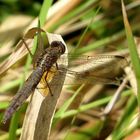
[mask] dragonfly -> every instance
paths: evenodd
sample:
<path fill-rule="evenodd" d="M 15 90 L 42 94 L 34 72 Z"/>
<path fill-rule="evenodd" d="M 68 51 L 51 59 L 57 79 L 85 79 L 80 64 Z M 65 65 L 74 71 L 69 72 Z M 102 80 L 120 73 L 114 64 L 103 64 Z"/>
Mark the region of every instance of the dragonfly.
<path fill-rule="evenodd" d="M 26 36 L 28 36 L 30 32 L 31 33 L 37 30 L 39 32 L 38 35 L 39 40 L 38 46 L 39 44 L 38 48 L 41 48 L 41 51 L 37 49 L 33 58 L 34 66 L 34 70 L 25 82 L 23 86 L 22 87 L 13 98 L 10 104 L 5 113 L 2 121 L 3 121 L 4 124 L 12 116 L 14 112 L 18 110 L 24 102 L 35 90 L 37 88 L 43 96 L 47 96 L 46 94 L 46 90 L 49 90 L 51 95 L 53 96 L 53 94 L 49 86 L 49 83 L 52 79 L 54 75 L 58 72 L 63 75 L 63 69 L 59 70 L 59 68 L 57 64 L 57 60 L 58 62 L 61 55 L 62 56 L 65 52 L 65 46 L 62 42 L 57 40 L 52 42 L 49 48 L 48 46 L 45 50 L 43 47 L 43 41 L 40 32 L 42 32 L 42 29 L 38 30 L 38 28 L 33 28 L 35 29 L 30 29 L 30 30 Z M 118 80 L 114 80 L 112 76 L 107 74 L 114 71 L 113 67 L 117 67 L 114 69 L 117 69 L 128 64 L 126 59 L 122 56 L 114 55 L 109 55 L 87 56 L 81 56 L 77 58 L 77 56 L 73 55 L 68 55 L 69 59 L 73 59 L 76 57 L 77 59 L 70 66 L 67 70 L 67 76 L 71 78 L 72 82 L 71 83 L 68 79 L 65 83 L 65 85 L 74 83 L 73 82 L 73 78 L 75 82 L 76 80 L 75 84 L 87 83 L 89 84 L 97 82 L 101 83 L 114 84 L 119 85 Z M 23 42 L 31 55 L 32 55 L 24 39 L 23 38 Z M 111 60 L 113 62 L 114 66 L 109 65 Z M 104 75 L 108 75 L 108 77 L 104 78 L 103 79 Z M 56 79 L 56 84 L 58 83 L 59 79 Z M 79 62 L 82 62 L 82 64 L 78 65 Z M 61 60 L 65 61 L 65 57 Z"/>
<path fill-rule="evenodd" d="M 44 50 L 42 54 L 38 58 L 36 62 L 36 67 L 26 81 L 23 86 L 14 97 L 10 105 L 6 111 L 4 115 L 3 122 L 5 123 L 11 116 L 22 104 L 29 96 L 35 89 L 40 81 L 44 73 L 45 73 L 45 77 L 47 77 L 49 70 L 55 62 L 57 66 L 56 60 L 65 52 L 65 47 L 62 42 L 58 41 L 53 41 L 50 45 L 50 47 Z M 47 87 L 49 87 L 49 86 L 46 80 Z"/>

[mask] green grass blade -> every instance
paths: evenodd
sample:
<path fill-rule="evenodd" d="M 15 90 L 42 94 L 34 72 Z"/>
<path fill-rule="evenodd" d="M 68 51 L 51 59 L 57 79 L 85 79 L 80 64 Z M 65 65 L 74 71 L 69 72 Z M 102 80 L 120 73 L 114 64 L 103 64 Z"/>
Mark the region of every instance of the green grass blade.
<path fill-rule="evenodd" d="M 109 96 L 111 97 L 105 97 L 107 98 L 100 99 L 96 101 L 94 101 L 90 103 L 83 105 L 82 105 L 76 110 L 71 110 L 67 111 L 61 115 L 61 118 L 64 118 L 72 116 L 77 114 L 78 113 L 86 111 L 90 109 L 92 109 L 98 107 L 107 103 L 111 100 L 113 96 Z M 124 91 L 122 94 L 122 98 L 124 96 L 128 96 L 132 93 L 131 92 L 129 89 L 128 91 Z"/>
<path fill-rule="evenodd" d="M 80 44 L 85 36 L 87 32 L 94 20 L 99 11 L 100 11 L 101 7 L 99 7 L 95 13 L 95 14 L 88 25 L 85 29 L 79 40 L 78 44 L 76 45 L 76 49 L 80 46 Z M 77 50 L 75 50 L 75 51 L 76 51 Z"/>
<path fill-rule="evenodd" d="M 58 120 L 63 116 L 68 108 L 75 98 L 77 96 L 84 86 L 84 85 L 85 84 L 81 85 L 78 89 L 73 95 L 72 97 L 67 100 L 64 104 L 56 113 L 54 117 L 53 123 L 54 125 L 57 121 Z"/>
<path fill-rule="evenodd" d="M 68 21 L 69 21 L 74 17 L 81 13 L 86 9 L 87 11 L 87 8 L 93 4 L 93 3 L 97 2 L 97 0 L 94 0 L 90 1 L 82 1 L 85 2 L 78 7 L 66 15 L 67 16 L 62 17 L 62 19 L 57 22 L 55 22 L 57 23 L 53 25 L 49 28 L 49 32 L 53 32 L 55 30 L 61 25 L 67 22 Z"/>
<path fill-rule="evenodd" d="M 45 23 L 48 11 L 52 4 L 53 0 L 44 0 L 41 8 L 39 16 L 40 25 L 42 28 Z"/>
<path fill-rule="evenodd" d="M 123 18 L 125 29 L 127 39 L 128 45 L 129 50 L 132 64 L 136 78 L 137 84 L 137 90 L 138 102 L 140 108 L 140 63 L 139 56 L 137 51 L 136 46 L 132 32 L 130 25 L 128 21 L 126 12 L 125 7 L 123 1 L 123 0 L 122 1 L 122 8 Z"/>
<path fill-rule="evenodd" d="M 112 133 L 112 135 L 110 136 L 112 140 L 119 140 L 123 138 L 130 130 L 130 125 L 131 125 L 134 118 L 135 112 L 136 114 L 136 109 L 137 105 L 136 98 L 132 95 L 128 102 L 126 107 L 125 110 L 125 111 L 121 118 L 116 127 Z"/>
<path fill-rule="evenodd" d="M 9 140 L 13 140 L 16 139 L 16 131 L 18 127 L 19 118 L 20 110 L 17 112 L 16 112 L 12 118 L 11 124 L 10 125 L 9 136 Z M 42 27 L 44 25 L 48 11 L 52 3 L 52 0 L 44 0 L 43 4 L 41 8 L 39 16 L 40 26 Z M 31 64 L 32 60 L 30 56 L 28 54 L 28 56 L 25 67 L 25 74 L 24 72 L 25 76 Z M 37 46 L 37 37 L 35 37 L 34 46 L 32 50 L 33 55 L 34 54 Z M 21 80 L 20 88 L 22 86 L 25 80 L 23 77 Z"/>
<path fill-rule="evenodd" d="M 90 44 L 89 44 L 86 46 L 77 50 L 77 54 L 80 54 L 92 51 L 97 48 L 100 48 L 114 41 L 118 40 L 118 39 L 123 37 L 125 34 L 124 30 L 120 31 L 119 32 L 114 34 L 114 35 L 103 38 L 95 42 L 93 42 Z M 133 30 L 134 31 L 138 30 L 140 27 L 140 25 L 138 24 L 136 25 L 134 25 Z"/>

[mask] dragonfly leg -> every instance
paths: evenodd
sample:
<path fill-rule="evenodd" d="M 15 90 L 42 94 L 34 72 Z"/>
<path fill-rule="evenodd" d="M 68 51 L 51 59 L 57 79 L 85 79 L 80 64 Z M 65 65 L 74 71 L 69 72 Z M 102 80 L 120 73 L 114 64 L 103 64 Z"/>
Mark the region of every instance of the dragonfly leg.
<path fill-rule="evenodd" d="M 46 85 L 42 87 L 36 87 L 36 89 L 43 89 L 48 88 L 49 90 L 50 95 L 51 94 L 52 97 L 53 95 L 53 94 L 51 90 L 50 86 L 47 80 L 46 81 L 47 77 L 48 71 L 45 76 L 45 79 Z"/>
<path fill-rule="evenodd" d="M 56 69 L 59 70 L 59 68 L 57 62 L 54 64 L 56 65 Z"/>
<path fill-rule="evenodd" d="M 47 81 L 46 80 L 46 85 L 42 87 L 36 87 L 37 90 L 42 89 L 49 88 L 49 93 L 50 91 L 51 96 L 53 96 L 53 94 L 49 85 Z M 41 94 L 44 96 L 47 96 L 45 95 Z"/>
<path fill-rule="evenodd" d="M 20 39 L 22 40 L 25 46 L 29 53 L 31 57 L 32 59 L 33 57 L 33 55 L 28 47 L 27 43 L 25 42 L 24 38 Z"/>
<path fill-rule="evenodd" d="M 50 87 L 49 83 L 47 81 L 46 79 L 47 88 L 48 86 L 51 96 L 53 96 L 53 94 Z"/>
<path fill-rule="evenodd" d="M 47 72 L 45 76 L 45 79 L 48 89 L 49 87 L 49 92 L 51 95 L 52 97 L 53 95 L 53 94 L 51 90 L 50 86 L 47 80 L 46 79 L 47 79 L 48 71 Z"/>

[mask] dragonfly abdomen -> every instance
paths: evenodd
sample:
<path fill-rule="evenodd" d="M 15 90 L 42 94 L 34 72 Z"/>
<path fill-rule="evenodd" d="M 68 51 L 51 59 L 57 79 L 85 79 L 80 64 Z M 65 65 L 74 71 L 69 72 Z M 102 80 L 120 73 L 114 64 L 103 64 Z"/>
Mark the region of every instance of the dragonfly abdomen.
<path fill-rule="evenodd" d="M 10 105 L 6 111 L 4 115 L 3 120 L 4 123 L 11 117 L 14 112 L 18 110 L 18 109 L 30 95 L 35 89 L 40 81 L 43 74 L 43 73 L 42 69 L 41 69 L 37 67 L 28 78 L 23 86 L 17 93 L 12 100 Z"/>

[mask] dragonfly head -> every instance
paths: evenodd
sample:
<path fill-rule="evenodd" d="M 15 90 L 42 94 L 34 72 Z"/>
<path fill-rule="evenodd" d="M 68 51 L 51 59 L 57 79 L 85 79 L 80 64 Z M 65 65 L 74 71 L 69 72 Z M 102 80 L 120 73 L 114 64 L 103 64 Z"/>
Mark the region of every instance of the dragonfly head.
<path fill-rule="evenodd" d="M 60 50 L 58 51 L 62 54 L 64 54 L 65 50 L 65 45 L 60 41 L 53 41 L 50 45 L 52 46 L 50 47 L 55 47 Z"/>

